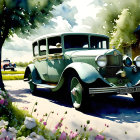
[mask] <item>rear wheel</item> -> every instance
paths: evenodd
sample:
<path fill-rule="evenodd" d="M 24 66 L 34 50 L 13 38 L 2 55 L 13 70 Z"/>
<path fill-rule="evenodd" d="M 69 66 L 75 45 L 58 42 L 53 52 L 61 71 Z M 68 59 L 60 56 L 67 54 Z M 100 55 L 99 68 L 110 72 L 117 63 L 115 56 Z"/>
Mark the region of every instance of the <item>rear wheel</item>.
<path fill-rule="evenodd" d="M 32 94 L 36 94 L 35 93 L 37 87 L 32 81 L 32 77 L 31 72 L 28 77 L 30 89 L 30 91 Z"/>
<path fill-rule="evenodd" d="M 88 99 L 88 92 L 87 94 L 85 89 L 87 88 L 85 86 L 79 77 L 78 74 L 74 73 L 76 74 L 72 74 L 69 78 L 68 83 L 68 90 L 71 96 L 72 103 L 74 108 L 78 110 L 85 110 L 87 106 L 86 102 L 87 103 L 89 102 Z"/>

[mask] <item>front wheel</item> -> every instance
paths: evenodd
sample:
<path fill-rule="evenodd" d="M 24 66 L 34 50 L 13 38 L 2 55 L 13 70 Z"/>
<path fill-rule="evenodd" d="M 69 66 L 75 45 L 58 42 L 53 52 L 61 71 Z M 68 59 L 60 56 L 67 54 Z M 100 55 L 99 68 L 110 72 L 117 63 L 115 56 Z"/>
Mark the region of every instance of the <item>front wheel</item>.
<path fill-rule="evenodd" d="M 37 87 L 32 81 L 32 77 L 31 72 L 28 77 L 30 89 L 30 91 L 32 94 L 36 94 L 35 93 Z"/>
<path fill-rule="evenodd" d="M 71 96 L 73 107 L 78 110 L 82 110 L 86 108 L 88 106 L 85 104 L 89 102 L 87 97 L 88 97 L 87 93 L 85 91 L 86 88 L 77 74 L 73 74 L 69 77 L 68 84 L 69 84 L 68 87 L 69 92 Z"/>

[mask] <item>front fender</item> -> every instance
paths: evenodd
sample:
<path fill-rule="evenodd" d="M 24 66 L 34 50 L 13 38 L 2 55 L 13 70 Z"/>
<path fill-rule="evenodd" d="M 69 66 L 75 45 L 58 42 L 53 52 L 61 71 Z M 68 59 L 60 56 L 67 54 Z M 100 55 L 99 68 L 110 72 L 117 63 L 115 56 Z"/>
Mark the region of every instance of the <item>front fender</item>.
<path fill-rule="evenodd" d="M 25 71 L 24 80 L 25 81 L 29 81 L 25 79 L 28 79 L 29 74 L 31 73 L 32 79 L 32 81 L 36 84 L 41 84 L 42 82 L 42 81 L 34 65 L 35 64 L 29 64 L 26 69 Z"/>
<path fill-rule="evenodd" d="M 129 79 L 132 84 L 132 85 L 136 85 L 140 84 L 140 69 L 137 69 L 137 70 L 136 74 L 134 71 L 133 73 L 133 69 L 132 71 L 133 67 L 124 67 L 124 69 L 126 73 L 127 78 Z"/>
<path fill-rule="evenodd" d="M 74 69 L 76 71 L 80 78 L 84 83 L 89 83 L 87 84 L 95 82 L 98 78 L 99 79 L 103 80 L 105 83 L 110 84 L 106 82 L 108 81 L 105 81 L 104 79 L 95 68 L 91 65 L 86 63 L 79 62 L 76 62 L 72 63 L 65 68 L 64 72 L 68 71 L 70 69 Z"/>

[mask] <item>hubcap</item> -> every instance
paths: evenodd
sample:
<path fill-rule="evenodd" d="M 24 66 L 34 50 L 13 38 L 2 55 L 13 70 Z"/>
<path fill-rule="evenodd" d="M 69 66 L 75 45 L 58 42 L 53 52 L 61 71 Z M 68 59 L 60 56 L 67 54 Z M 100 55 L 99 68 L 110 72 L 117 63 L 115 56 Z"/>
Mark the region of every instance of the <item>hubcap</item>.
<path fill-rule="evenodd" d="M 79 81 L 76 77 L 73 77 L 71 81 L 71 88 L 70 86 L 71 90 L 71 96 L 73 104 L 73 105 L 75 108 L 79 108 L 81 106 L 82 98 L 82 89 L 83 91 L 82 86 Z"/>

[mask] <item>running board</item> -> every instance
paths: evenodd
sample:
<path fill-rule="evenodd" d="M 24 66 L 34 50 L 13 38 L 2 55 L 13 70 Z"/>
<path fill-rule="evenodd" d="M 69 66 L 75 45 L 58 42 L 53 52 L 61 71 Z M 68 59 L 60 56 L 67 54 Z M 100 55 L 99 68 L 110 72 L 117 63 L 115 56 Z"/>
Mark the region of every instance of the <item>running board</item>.
<path fill-rule="evenodd" d="M 56 88 L 57 86 L 50 85 L 46 84 L 36 84 L 36 85 L 41 87 L 48 88 L 53 89 L 51 88 Z"/>

